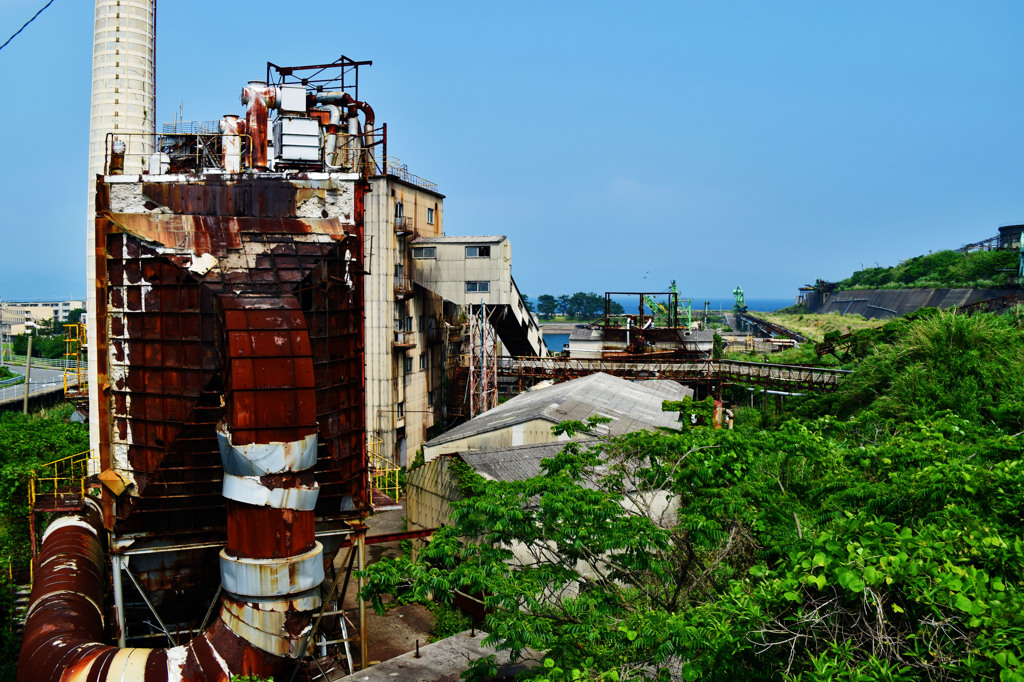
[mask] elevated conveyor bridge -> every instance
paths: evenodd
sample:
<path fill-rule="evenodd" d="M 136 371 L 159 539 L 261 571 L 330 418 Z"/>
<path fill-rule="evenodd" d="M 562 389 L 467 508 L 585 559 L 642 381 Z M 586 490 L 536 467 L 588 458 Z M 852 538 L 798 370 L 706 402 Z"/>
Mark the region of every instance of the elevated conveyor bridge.
<path fill-rule="evenodd" d="M 644 360 L 588 359 L 555 357 L 533 358 L 512 358 L 504 357 L 499 360 L 498 371 L 501 377 L 518 381 L 521 390 L 540 380 L 562 381 L 601 372 L 629 379 L 671 379 L 683 382 L 734 383 L 759 386 L 784 391 L 833 391 L 850 371 L 837 369 L 724 360 L 707 360 L 685 361 L 661 359 Z"/>

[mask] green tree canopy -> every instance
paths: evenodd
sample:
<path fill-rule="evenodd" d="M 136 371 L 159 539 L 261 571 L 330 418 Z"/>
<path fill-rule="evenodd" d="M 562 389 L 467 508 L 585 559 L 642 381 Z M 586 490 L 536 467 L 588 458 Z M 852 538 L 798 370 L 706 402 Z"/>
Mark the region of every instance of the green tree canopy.
<path fill-rule="evenodd" d="M 418 559 L 378 563 L 369 569 L 366 593 L 379 609 L 384 593 L 449 601 L 456 593 L 484 601 L 489 641 L 518 655 L 535 649 L 544 661 L 528 675 L 540 679 L 660 679 L 839 680 L 1024 679 L 1020 658 L 1024 647 L 1024 539 L 1021 534 L 1024 482 L 1021 443 L 999 406 L 1018 402 L 1016 350 L 1019 317 L 980 320 L 945 314 L 910 322 L 892 345 L 880 341 L 848 380 L 858 404 L 844 418 L 812 413 L 835 403 L 809 402 L 804 417 L 768 427 L 627 434 L 588 449 L 573 442 L 526 481 L 493 481 L 462 471 L 463 499 L 453 505 L 452 525 L 440 529 Z M 995 398 L 958 393 L 947 374 L 959 376 L 976 391 L 999 389 Z M 902 391 L 912 407 L 895 412 Z M 971 358 L 953 361 L 948 355 L 964 349 Z M 572 433 L 585 425 L 571 421 L 560 428 Z M 980 347 L 982 331 L 994 346 Z"/>

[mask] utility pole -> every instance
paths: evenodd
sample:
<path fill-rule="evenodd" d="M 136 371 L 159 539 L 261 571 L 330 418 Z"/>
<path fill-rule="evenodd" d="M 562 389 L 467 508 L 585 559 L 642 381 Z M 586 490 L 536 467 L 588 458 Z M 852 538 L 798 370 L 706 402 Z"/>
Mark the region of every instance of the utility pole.
<path fill-rule="evenodd" d="M 27 415 L 30 389 L 30 374 L 32 351 L 32 345 L 33 335 L 28 335 L 28 343 L 25 370 L 25 379 L 23 397 L 23 414 Z"/>

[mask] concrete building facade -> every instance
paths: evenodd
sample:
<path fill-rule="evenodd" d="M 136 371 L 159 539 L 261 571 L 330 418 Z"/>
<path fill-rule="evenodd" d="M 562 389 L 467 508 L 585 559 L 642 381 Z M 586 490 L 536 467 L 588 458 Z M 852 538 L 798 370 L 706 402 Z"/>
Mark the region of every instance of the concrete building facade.
<path fill-rule="evenodd" d="M 445 368 L 438 331 L 443 324 L 444 305 L 441 298 L 413 282 L 409 243 L 419 237 L 440 235 L 443 231 L 443 197 L 431 184 L 416 178 L 403 179 L 395 174 L 372 177 L 366 201 L 364 245 L 367 266 L 365 296 L 366 338 L 366 421 L 369 438 L 378 442 L 381 453 L 396 464 L 404 464 L 426 439 L 429 429 L 434 426 L 441 402 Z"/>

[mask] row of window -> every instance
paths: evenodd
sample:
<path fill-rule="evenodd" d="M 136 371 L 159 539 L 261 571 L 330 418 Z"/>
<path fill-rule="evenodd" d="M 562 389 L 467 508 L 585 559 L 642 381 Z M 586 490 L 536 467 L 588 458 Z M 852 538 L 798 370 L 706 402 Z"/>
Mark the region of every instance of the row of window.
<path fill-rule="evenodd" d="M 465 246 L 465 258 L 490 258 L 490 246 Z M 415 259 L 436 259 L 436 247 L 432 246 L 412 247 L 412 257 Z"/>
<path fill-rule="evenodd" d="M 400 219 L 404 218 L 404 207 L 402 203 L 399 202 L 395 204 L 395 218 L 400 220 Z M 427 218 L 427 224 L 433 225 L 435 221 L 435 208 L 426 208 Z"/>

